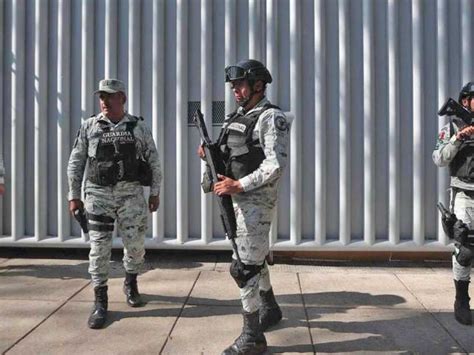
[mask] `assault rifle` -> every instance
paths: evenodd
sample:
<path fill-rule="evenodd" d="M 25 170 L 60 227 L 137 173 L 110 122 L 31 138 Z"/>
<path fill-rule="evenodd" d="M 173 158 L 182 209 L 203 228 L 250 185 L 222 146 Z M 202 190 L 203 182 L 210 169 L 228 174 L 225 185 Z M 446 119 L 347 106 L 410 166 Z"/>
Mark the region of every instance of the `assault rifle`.
<path fill-rule="evenodd" d="M 218 174 L 224 175 L 225 171 L 225 166 L 219 148 L 216 143 L 213 143 L 210 138 L 204 120 L 202 112 L 198 109 L 193 116 L 193 121 L 199 132 L 202 142 L 202 146 L 205 153 L 205 159 L 208 166 L 208 177 L 212 185 L 219 181 Z M 231 195 L 223 195 L 221 196 L 217 196 L 217 200 L 220 212 L 221 221 L 226 235 L 231 242 L 233 250 L 240 265 L 243 265 L 235 242 L 237 226 Z"/>
<path fill-rule="evenodd" d="M 463 121 L 467 125 L 474 124 L 474 112 L 471 112 L 461 105 L 455 100 L 450 97 L 446 102 L 440 109 L 438 112 L 438 116 L 454 116 Z"/>
<path fill-rule="evenodd" d="M 454 224 L 458 221 L 458 219 L 455 214 L 450 212 L 441 202 L 438 202 L 437 206 L 441 214 L 441 217 L 443 229 L 450 239 L 453 239 L 453 228 Z M 468 243 L 474 243 L 474 230 L 469 229 L 468 234 L 468 238 L 467 236 Z"/>

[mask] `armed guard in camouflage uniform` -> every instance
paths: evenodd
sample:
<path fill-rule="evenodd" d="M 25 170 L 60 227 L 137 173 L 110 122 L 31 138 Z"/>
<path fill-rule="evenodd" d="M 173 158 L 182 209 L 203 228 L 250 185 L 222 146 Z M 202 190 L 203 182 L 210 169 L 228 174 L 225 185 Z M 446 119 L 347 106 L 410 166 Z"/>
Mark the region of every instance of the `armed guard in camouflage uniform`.
<path fill-rule="evenodd" d="M 0 195 L 4 194 L 5 190 L 5 183 L 4 179 L 5 173 L 4 164 L 2 155 L 0 155 Z"/>
<path fill-rule="evenodd" d="M 124 82 L 113 79 L 103 79 L 99 85 L 99 89 L 95 92 L 99 97 L 101 113 L 90 118 L 81 125 L 70 156 L 68 168 L 69 192 L 69 210 L 73 213 L 82 208 L 81 189 L 86 162 L 88 162 L 87 177 L 85 185 L 85 206 L 91 243 L 89 272 L 91 276 L 95 294 L 95 304 L 88 321 L 89 328 L 101 328 L 106 320 L 108 303 L 107 284 L 112 244 L 112 236 L 115 220 L 124 245 L 124 253 L 123 262 L 126 273 L 123 289 L 129 306 L 134 307 L 142 305 L 137 285 L 137 276 L 144 261 L 145 248 L 144 244 L 147 227 L 147 207 L 151 213 L 156 211 L 159 205 L 159 195 L 161 176 L 159 157 L 150 131 L 142 119 L 125 113 L 124 106 L 126 99 Z M 150 195 L 147 206 L 142 186 L 150 186 Z"/>
<path fill-rule="evenodd" d="M 226 119 L 217 142 L 221 149 L 226 167 L 226 176 L 220 176 L 220 181 L 215 184 L 213 190 L 217 195 L 228 194 L 232 196 L 237 224 L 237 249 L 245 268 L 245 277 L 241 279 L 237 274 L 238 262 L 234 252 L 230 271 L 240 289 L 244 322 L 242 333 L 231 346 L 224 350 L 223 354 L 259 354 L 265 352 L 267 348 L 266 340 L 263 331 L 281 320 L 282 314 L 274 295 L 265 258 L 269 252 L 269 231 L 278 195 L 278 185 L 287 161 L 287 149 L 290 126 L 283 112 L 276 106 L 271 104 L 265 96 L 266 85 L 272 82 L 271 74 L 261 62 L 254 60 L 246 60 L 225 69 L 226 81 L 230 84 L 239 107 L 237 111 L 229 115 Z M 200 147 L 198 154 L 203 157 L 204 153 Z"/>
<path fill-rule="evenodd" d="M 458 220 L 452 227 L 450 236 L 455 242 L 455 249 L 452 260 L 454 281 L 456 292 L 454 307 L 456 320 L 462 324 L 471 325 L 472 321 L 469 303 L 470 299 L 468 293 L 472 260 L 473 259 L 474 245 L 468 239 L 469 229 L 474 229 L 474 122 L 469 122 L 456 118 L 451 118 L 450 122 L 441 129 L 433 155 L 434 163 L 440 167 L 448 166 L 451 177 L 451 209 Z M 474 82 L 470 82 L 462 88 L 457 101 L 470 113 L 474 112 Z"/>

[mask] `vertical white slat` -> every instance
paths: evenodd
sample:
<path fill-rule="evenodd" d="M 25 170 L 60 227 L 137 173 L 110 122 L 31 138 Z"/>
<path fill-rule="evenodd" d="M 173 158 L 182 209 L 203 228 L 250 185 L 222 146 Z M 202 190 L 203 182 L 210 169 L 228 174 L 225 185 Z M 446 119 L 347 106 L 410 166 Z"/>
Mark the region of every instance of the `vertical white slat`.
<path fill-rule="evenodd" d="M 446 49 L 446 44 L 448 40 L 447 0 L 437 0 L 437 49 L 438 95 L 438 109 L 442 106 L 448 97 L 448 52 Z M 447 189 L 449 185 L 449 177 L 447 169 L 438 169 L 437 175 L 438 181 L 437 188 L 438 196 L 438 200 L 447 206 L 448 198 Z M 444 245 L 448 244 L 449 240 L 442 227 L 441 218 L 438 218 L 438 224 L 437 233 L 438 241 Z M 447 123 L 447 118 L 439 118 L 438 125 L 438 131 Z"/>
<path fill-rule="evenodd" d="M 325 53 L 325 9 L 323 0 L 315 0 L 314 5 L 314 48 L 315 92 L 314 98 L 315 118 L 315 215 L 315 240 L 318 245 L 324 244 L 326 239 L 326 141 L 326 118 L 324 114 L 325 92 L 325 62 L 326 58 Z"/>
<path fill-rule="evenodd" d="M 302 186 L 301 165 L 302 151 L 301 147 L 302 127 L 303 116 L 302 118 L 301 89 L 301 27 L 301 2 L 297 0 L 290 0 L 290 97 L 291 112 L 294 114 L 290 136 L 291 141 L 290 150 L 290 241 L 295 245 L 299 244 L 301 240 L 301 222 Z"/>
<path fill-rule="evenodd" d="M 137 0 L 129 0 L 129 30 L 128 53 L 128 110 L 132 115 L 141 116 L 140 93 L 140 52 L 141 48 L 140 43 L 141 40 L 140 33 L 141 22 L 140 21 L 141 1 Z"/>
<path fill-rule="evenodd" d="M 47 107 L 48 57 L 47 45 L 48 35 L 47 29 L 48 19 L 48 0 L 36 0 L 35 5 L 35 79 L 34 86 L 35 90 L 34 95 L 34 137 L 35 193 L 34 200 L 35 205 L 34 212 L 35 220 L 34 224 L 36 241 L 39 241 L 45 238 L 47 234 L 47 166 L 45 163 L 47 160 L 47 128 L 48 124 Z"/>
<path fill-rule="evenodd" d="M 413 36 L 412 40 L 413 56 L 413 236 L 414 242 L 418 245 L 422 245 L 424 241 L 425 226 L 424 187 L 424 137 L 423 133 L 424 129 L 423 102 L 423 85 L 422 81 L 423 61 L 422 53 L 423 43 L 423 39 L 422 4 L 421 0 L 413 0 L 412 5 L 412 16 Z"/>
<path fill-rule="evenodd" d="M 91 44 L 94 40 L 94 0 L 83 0 L 82 5 L 81 24 L 82 22 L 81 31 L 82 31 L 81 36 L 81 117 L 82 121 L 88 119 L 94 112 L 94 102 L 95 98 L 93 94 L 94 88 L 94 48 Z M 81 231 L 81 234 L 84 241 L 87 241 L 88 237 L 86 234 Z"/>
<path fill-rule="evenodd" d="M 373 245 L 375 241 L 375 148 L 374 99 L 374 84 L 373 80 L 374 76 L 373 69 L 374 71 L 373 48 L 374 44 L 373 33 L 373 0 L 364 0 L 363 5 L 363 70 L 364 92 L 363 106 L 364 118 L 364 240 L 367 245 Z"/>
<path fill-rule="evenodd" d="M 236 64 L 236 50 L 237 46 L 236 37 L 237 32 L 236 29 L 236 0 L 226 0 L 225 5 L 225 57 L 224 59 L 226 67 L 230 65 Z M 229 114 L 235 110 L 235 103 L 233 94 L 231 89 L 226 84 L 225 95 L 225 115 Z M 221 75 L 224 77 L 224 74 Z"/>
<path fill-rule="evenodd" d="M 350 167 L 351 150 L 350 133 L 350 64 L 349 57 L 350 53 L 349 42 L 349 33 L 348 24 L 350 23 L 349 16 L 349 5 L 347 0 L 339 0 L 338 5 L 339 31 L 339 81 L 340 85 L 339 92 L 339 195 L 339 224 L 340 228 L 339 233 L 339 239 L 342 244 L 346 245 L 350 242 L 351 228 L 350 179 L 351 174 Z"/>
<path fill-rule="evenodd" d="M 117 8 L 118 0 L 106 0 L 105 7 L 105 12 L 104 16 L 105 22 L 105 52 L 104 50 L 105 59 L 104 74 L 105 78 L 117 78 L 117 30 L 118 32 L 117 23 L 118 13 Z"/>
<path fill-rule="evenodd" d="M 70 236 L 70 218 L 68 209 L 67 196 L 68 188 L 66 171 L 67 167 L 70 149 L 70 86 L 71 82 L 70 77 L 70 62 L 71 24 L 70 20 L 71 14 L 70 7 L 71 3 L 67 0 L 59 0 L 58 5 L 58 43 L 57 90 L 58 94 L 57 99 L 58 116 L 57 137 L 57 177 L 58 229 L 58 237 L 61 242 Z"/>
<path fill-rule="evenodd" d="M 266 7 L 266 33 L 267 37 L 266 44 L 266 65 L 272 75 L 273 81 L 267 88 L 266 94 L 269 100 L 274 104 L 278 104 L 279 85 L 278 64 L 278 4 L 277 0 L 267 0 Z M 269 235 L 270 246 L 272 246 L 276 241 L 278 237 L 278 205 L 275 208 Z"/>
<path fill-rule="evenodd" d="M 261 4 L 260 0 L 249 0 L 249 58 L 251 59 L 262 60 L 261 25 Z"/>
<path fill-rule="evenodd" d="M 5 51 L 1 51 L 0 54 L 0 117 L 0 159 L 5 159 L 4 154 L 3 144 L 4 140 L 4 131 L 3 127 L 5 118 L 3 113 L 5 109 L 3 104 L 4 82 L 4 66 L 3 68 L 4 59 L 3 61 Z M 5 2 L 3 0 L 0 4 L 0 48 L 4 48 L 4 35 L 5 31 L 4 22 L 4 6 Z M 3 195 L 0 195 L 0 236 L 4 235 L 3 234 L 4 218 L 4 205 Z"/>
<path fill-rule="evenodd" d="M 389 228 L 388 233 L 390 242 L 394 245 L 398 244 L 400 239 L 400 201 L 399 194 L 400 184 L 399 180 L 400 160 L 400 145 L 399 104 L 399 81 L 398 77 L 399 73 L 398 46 L 398 4 L 397 0 L 389 0 L 387 8 L 388 30 L 388 106 L 390 109 L 388 113 L 389 117 L 389 192 Z"/>
<path fill-rule="evenodd" d="M 462 71 L 461 73 L 462 77 L 462 86 L 466 83 L 474 80 L 473 75 L 474 71 L 473 70 L 474 63 L 472 50 L 474 37 L 473 36 L 473 12 L 474 0 L 461 0 L 461 43 L 462 61 L 461 59 Z"/>
<path fill-rule="evenodd" d="M 213 90 L 211 76 L 212 78 L 212 30 L 213 26 L 212 9 L 212 4 L 211 0 L 202 0 L 201 5 L 201 108 L 209 134 L 212 140 L 212 94 Z M 204 243 L 208 244 L 212 239 L 212 194 L 206 194 L 201 191 L 201 238 Z M 201 163 L 201 174 L 205 173 L 206 169 L 206 164 L 203 160 Z"/>
<path fill-rule="evenodd" d="M 188 0 L 177 0 L 177 38 L 176 55 L 177 59 L 176 74 L 176 168 L 177 204 L 177 241 L 181 244 L 187 240 L 188 236 L 188 161 L 187 157 L 188 141 L 187 127 L 188 113 L 188 70 L 187 66 L 188 54 L 188 38 L 187 34 L 188 14 Z"/>
<path fill-rule="evenodd" d="M 94 0 L 83 0 L 82 4 L 81 53 L 81 102 L 82 120 L 84 120 L 94 113 L 94 98 L 93 94 L 94 88 L 94 48 L 91 44 L 94 40 Z"/>
<path fill-rule="evenodd" d="M 153 22 L 152 67 L 152 133 L 159 152 L 163 179 L 162 180 L 160 192 L 160 207 L 157 213 L 153 217 L 153 238 L 158 243 L 164 239 L 165 193 L 164 171 L 165 167 L 164 140 L 164 135 L 165 125 L 164 127 L 165 114 L 164 110 L 165 104 L 164 98 L 165 78 L 165 21 L 165 5 L 164 0 L 158 0 L 153 2 Z"/>
<path fill-rule="evenodd" d="M 25 180 L 24 173 L 25 151 L 24 147 L 25 115 L 24 105 L 25 99 L 25 25 L 25 17 L 26 9 L 24 0 L 20 0 L 12 2 L 12 64 L 11 68 L 12 100 L 11 116 L 12 132 L 11 144 L 12 148 L 11 163 L 11 196 L 12 236 L 15 241 L 24 236 L 25 228 L 25 219 L 24 214 L 25 210 L 24 193 L 25 189 L 24 184 Z"/>

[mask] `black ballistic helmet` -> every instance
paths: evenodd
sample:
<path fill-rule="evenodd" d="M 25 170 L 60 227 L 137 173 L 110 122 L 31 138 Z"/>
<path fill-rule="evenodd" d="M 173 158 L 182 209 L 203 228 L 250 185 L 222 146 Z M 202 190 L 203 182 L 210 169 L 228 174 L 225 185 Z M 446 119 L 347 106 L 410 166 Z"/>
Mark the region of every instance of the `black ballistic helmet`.
<path fill-rule="evenodd" d="M 225 68 L 226 82 L 231 82 L 231 81 L 244 79 L 248 80 L 250 84 L 252 84 L 259 80 L 263 81 L 266 85 L 272 82 L 272 77 L 270 73 L 263 63 L 256 60 L 248 59 L 250 60 L 244 60 L 239 62 L 235 65 L 229 66 Z"/>
<path fill-rule="evenodd" d="M 461 103 L 462 99 L 463 99 L 470 96 L 470 97 L 474 97 L 474 82 L 469 82 L 465 85 L 464 85 L 460 92 L 458 102 Z"/>

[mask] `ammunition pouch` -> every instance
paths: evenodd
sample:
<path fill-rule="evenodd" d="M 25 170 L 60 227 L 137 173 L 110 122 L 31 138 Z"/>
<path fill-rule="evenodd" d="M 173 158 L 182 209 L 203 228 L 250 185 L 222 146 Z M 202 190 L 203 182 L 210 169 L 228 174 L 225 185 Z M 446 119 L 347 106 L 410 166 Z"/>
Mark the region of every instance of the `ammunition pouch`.
<path fill-rule="evenodd" d="M 151 186 L 152 182 L 152 171 L 150 165 L 145 161 L 141 159 L 137 159 L 137 173 L 138 179 L 141 185 L 144 186 Z"/>
<path fill-rule="evenodd" d="M 118 163 L 114 161 L 98 161 L 94 159 L 90 159 L 89 167 L 88 172 L 88 179 L 93 183 L 102 186 L 113 186 L 117 184 L 120 170 Z"/>

